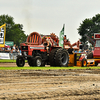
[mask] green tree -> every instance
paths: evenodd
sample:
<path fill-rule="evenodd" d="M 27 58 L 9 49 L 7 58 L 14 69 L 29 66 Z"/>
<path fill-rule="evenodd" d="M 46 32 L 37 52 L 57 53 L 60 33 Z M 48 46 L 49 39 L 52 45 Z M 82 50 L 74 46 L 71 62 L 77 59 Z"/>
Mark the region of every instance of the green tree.
<path fill-rule="evenodd" d="M 89 36 L 91 38 L 93 35 L 93 33 L 99 33 L 100 31 L 100 14 L 99 14 L 95 15 L 95 16 L 91 18 L 87 18 L 83 21 L 82 22 L 80 25 L 78 29 L 78 33 L 81 37 L 81 41 L 85 44 L 86 44 L 88 39 L 86 38 L 85 34 Z"/>
<path fill-rule="evenodd" d="M 6 23 L 6 36 L 5 40 L 8 41 L 12 41 L 17 45 L 18 45 L 19 47 L 20 43 L 25 42 L 27 37 L 24 33 L 23 29 L 23 25 L 21 24 L 15 24 L 14 19 L 13 17 L 6 15 L 1 15 L 0 18 L 0 26 Z"/>

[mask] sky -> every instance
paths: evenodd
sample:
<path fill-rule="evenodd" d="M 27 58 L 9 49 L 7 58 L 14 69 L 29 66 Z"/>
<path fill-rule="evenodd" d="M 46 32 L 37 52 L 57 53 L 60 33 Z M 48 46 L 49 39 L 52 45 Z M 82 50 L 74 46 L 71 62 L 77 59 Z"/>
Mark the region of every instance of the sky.
<path fill-rule="evenodd" d="M 63 28 L 63 24 L 65 24 L 65 29 L 64 33 L 70 41 L 72 43 L 73 43 L 79 40 L 80 37 L 77 30 L 82 22 L 83 21 L 87 18 L 91 18 L 97 14 L 100 14 L 100 0 L 0 0 L 0 6 L 1 12 L 0 10 L 0 15 L 7 14 L 12 17 L 14 18 L 14 22 L 17 24 L 22 24 L 23 26 L 23 30 L 24 30 L 26 35 L 28 35 L 33 32 L 37 32 L 46 35 L 48 35 L 53 32 L 54 33 L 59 37 L 59 34 L 62 28 Z"/>

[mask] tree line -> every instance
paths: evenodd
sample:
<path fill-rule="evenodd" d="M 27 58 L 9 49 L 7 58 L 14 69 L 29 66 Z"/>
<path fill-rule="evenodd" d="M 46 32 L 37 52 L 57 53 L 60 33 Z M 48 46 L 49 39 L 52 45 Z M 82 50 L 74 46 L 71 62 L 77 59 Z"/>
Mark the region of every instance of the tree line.
<path fill-rule="evenodd" d="M 0 18 L 0 26 L 6 23 L 6 34 L 5 41 L 12 41 L 17 45 L 19 46 L 20 44 L 21 43 L 26 41 L 27 35 L 24 33 L 23 26 L 22 24 L 17 24 L 14 22 L 14 18 L 11 16 L 7 15 L 3 14 L 5 15 L 1 15 Z"/>
<path fill-rule="evenodd" d="M 81 22 L 83 23 L 80 23 L 80 25 L 78 29 L 78 33 L 81 37 L 81 39 L 80 39 L 83 44 L 86 44 L 88 40 L 90 43 L 91 43 L 86 36 L 86 35 L 91 38 L 92 38 L 93 35 L 94 37 L 94 33 L 100 33 L 100 14 L 97 14 L 91 18 L 86 18 L 86 19 Z"/>

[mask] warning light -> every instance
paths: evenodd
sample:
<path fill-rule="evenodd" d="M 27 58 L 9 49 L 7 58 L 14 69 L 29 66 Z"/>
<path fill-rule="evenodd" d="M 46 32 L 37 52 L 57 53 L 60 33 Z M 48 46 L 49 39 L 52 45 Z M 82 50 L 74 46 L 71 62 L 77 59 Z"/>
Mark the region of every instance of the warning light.
<path fill-rule="evenodd" d="M 94 35 L 94 39 L 100 39 L 100 33 L 95 33 Z"/>
<path fill-rule="evenodd" d="M 94 36 L 91 37 L 94 38 Z"/>

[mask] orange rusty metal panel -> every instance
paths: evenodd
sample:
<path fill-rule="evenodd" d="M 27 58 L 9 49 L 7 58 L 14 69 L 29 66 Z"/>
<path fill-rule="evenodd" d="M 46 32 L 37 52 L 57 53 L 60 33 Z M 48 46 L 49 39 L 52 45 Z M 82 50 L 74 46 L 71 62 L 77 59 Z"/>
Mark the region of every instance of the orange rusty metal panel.
<path fill-rule="evenodd" d="M 74 63 L 69 63 L 68 66 L 70 67 L 74 66 Z"/>
<path fill-rule="evenodd" d="M 69 54 L 69 61 L 68 66 L 74 66 L 74 54 Z"/>
<path fill-rule="evenodd" d="M 34 32 L 30 34 L 27 38 L 26 42 L 29 42 L 27 43 L 32 45 L 34 44 L 35 45 L 39 44 L 38 45 L 42 44 L 42 40 L 41 36 L 38 32 Z M 32 43 L 31 44 L 31 42 L 32 42 Z"/>
<path fill-rule="evenodd" d="M 38 41 L 38 35 L 37 37 L 37 43 Z"/>
<path fill-rule="evenodd" d="M 74 65 L 74 54 L 69 54 L 69 63 L 73 63 Z"/>
<path fill-rule="evenodd" d="M 34 43 L 36 43 L 36 36 L 35 34 Z"/>
<path fill-rule="evenodd" d="M 30 41 L 28 42 L 31 42 L 31 35 L 30 37 Z"/>
<path fill-rule="evenodd" d="M 33 44 L 33 39 L 34 39 L 32 35 L 32 42 Z"/>
<path fill-rule="evenodd" d="M 34 34 L 33 36 L 33 44 L 34 42 Z"/>
<path fill-rule="evenodd" d="M 77 66 L 81 67 L 82 66 L 82 62 L 81 61 L 77 61 Z"/>

